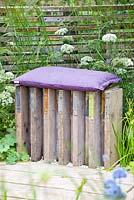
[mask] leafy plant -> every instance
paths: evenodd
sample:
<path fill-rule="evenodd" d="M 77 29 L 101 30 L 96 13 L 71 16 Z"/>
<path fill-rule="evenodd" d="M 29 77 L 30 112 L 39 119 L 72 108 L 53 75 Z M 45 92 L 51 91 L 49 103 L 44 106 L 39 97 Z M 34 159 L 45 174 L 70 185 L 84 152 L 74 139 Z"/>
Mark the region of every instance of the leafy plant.
<path fill-rule="evenodd" d="M 85 178 L 83 178 L 80 185 L 77 187 L 76 192 L 76 200 L 78 200 L 80 196 L 81 192 L 82 193 L 84 185 L 87 183 L 87 179 Z"/>
<path fill-rule="evenodd" d="M 5 72 L 5 70 L 1 69 L 0 72 L 0 85 L 1 83 L 0 92 L 0 138 L 7 133 L 11 132 L 15 130 L 15 120 L 13 116 L 14 116 L 14 105 L 13 107 L 14 101 L 14 88 L 15 87 L 11 86 L 10 82 L 14 77 L 14 76 L 12 72 Z"/>
<path fill-rule="evenodd" d="M 134 116 L 134 101 L 132 100 L 128 100 L 128 110 L 125 114 L 124 121 L 123 119 L 124 125 L 123 123 L 123 128 L 122 132 L 117 131 L 117 133 L 114 128 L 113 126 L 114 131 L 117 141 L 117 152 L 118 150 L 120 164 L 123 166 L 127 166 L 128 165 L 132 162 L 134 161 Z"/>
<path fill-rule="evenodd" d="M 130 161 L 129 165 L 125 168 L 130 171 L 130 174 L 131 172 L 134 176 L 134 161 Z"/>
<path fill-rule="evenodd" d="M 20 160 L 21 161 L 27 161 L 29 160 L 29 156 L 26 152 L 24 148 L 20 154 L 17 153 L 15 146 L 16 148 L 16 136 L 17 135 L 9 133 L 11 134 L 6 134 L 5 136 L 0 139 L 0 160 L 5 160 L 7 164 L 14 164 L 18 161 Z"/>

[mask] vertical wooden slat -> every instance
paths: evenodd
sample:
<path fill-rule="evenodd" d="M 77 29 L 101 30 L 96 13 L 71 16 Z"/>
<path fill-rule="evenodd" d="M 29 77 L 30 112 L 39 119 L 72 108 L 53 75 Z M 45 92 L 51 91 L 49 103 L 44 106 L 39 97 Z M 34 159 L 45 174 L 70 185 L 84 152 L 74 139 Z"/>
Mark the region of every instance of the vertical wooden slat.
<path fill-rule="evenodd" d="M 23 146 L 25 146 L 28 153 L 30 154 L 30 138 L 29 121 L 29 107 L 28 102 L 29 96 L 28 89 L 27 87 L 19 86 L 20 85 L 16 86 L 16 92 L 15 96 L 16 106 L 15 112 L 16 116 L 16 128 L 17 146 L 17 150 L 19 154 L 22 150 Z"/>
<path fill-rule="evenodd" d="M 101 164 L 102 148 L 102 142 L 103 136 L 102 138 L 101 123 L 101 95 L 100 91 L 95 91 L 97 92 L 87 92 L 86 96 L 88 96 L 88 100 L 85 102 L 88 103 L 87 109 L 88 107 L 88 116 L 86 116 L 86 140 L 85 138 L 86 144 L 86 161 L 85 161 L 88 165 L 88 166 L 93 168 L 96 167 Z"/>
<path fill-rule="evenodd" d="M 70 119 L 71 113 L 70 114 L 71 105 L 71 91 L 59 90 L 58 99 L 58 159 L 60 164 L 66 164 L 71 161 L 71 117 Z"/>
<path fill-rule="evenodd" d="M 105 153 L 108 157 L 108 159 L 104 164 L 105 167 L 110 167 L 114 162 L 118 160 L 118 155 L 116 147 L 117 147 L 117 142 L 112 125 L 113 123 L 114 128 L 117 132 L 117 134 L 119 130 L 120 132 L 122 128 L 122 106 L 123 96 L 123 92 L 121 88 L 112 88 L 110 89 L 105 91 L 105 109 L 104 128 L 104 155 Z"/>
<path fill-rule="evenodd" d="M 86 92 L 85 95 L 85 164 L 88 165 L 88 161 L 89 153 L 88 154 L 89 148 L 88 149 L 89 146 L 89 133 L 88 135 L 89 131 L 89 92 Z"/>
<path fill-rule="evenodd" d="M 73 165 L 80 165 L 84 164 L 84 151 L 85 135 L 85 131 L 84 114 L 84 92 L 77 91 L 73 91 L 73 106 L 72 123 L 72 132 L 71 130 L 72 137 L 71 135 L 72 143 L 72 159 Z"/>
<path fill-rule="evenodd" d="M 56 91 L 52 89 L 43 89 L 43 104 L 44 110 L 43 114 L 44 118 L 44 123 L 43 128 L 44 126 L 43 135 L 43 151 L 44 161 L 46 162 L 50 162 L 54 161 L 57 157 L 56 147 L 57 145 L 57 135 L 56 118 Z"/>
<path fill-rule="evenodd" d="M 30 88 L 30 125 L 31 143 L 31 160 L 33 161 L 37 161 L 41 159 L 42 157 L 42 149 L 43 131 L 43 119 L 42 110 L 43 106 L 42 99 L 42 89 L 38 88 Z"/>

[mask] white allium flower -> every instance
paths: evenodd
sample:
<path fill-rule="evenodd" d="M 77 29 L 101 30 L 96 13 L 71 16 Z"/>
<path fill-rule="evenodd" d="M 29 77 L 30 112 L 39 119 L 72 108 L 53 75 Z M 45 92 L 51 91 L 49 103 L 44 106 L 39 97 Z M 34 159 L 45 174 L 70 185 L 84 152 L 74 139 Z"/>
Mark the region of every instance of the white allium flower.
<path fill-rule="evenodd" d="M 13 42 L 9 42 L 10 45 L 14 45 L 14 43 Z"/>
<path fill-rule="evenodd" d="M 123 57 L 125 58 L 121 58 L 120 61 L 125 67 L 132 66 L 133 66 L 133 63 L 131 59 L 129 58 Z"/>
<path fill-rule="evenodd" d="M 65 35 L 68 31 L 68 29 L 66 28 L 62 28 L 58 30 L 54 33 L 57 35 Z"/>
<path fill-rule="evenodd" d="M 10 85 L 7 85 L 5 88 L 5 90 L 11 93 L 14 93 L 15 89 L 15 87 Z"/>
<path fill-rule="evenodd" d="M 113 66 L 122 65 L 126 67 L 131 66 L 133 66 L 133 61 L 129 58 L 125 57 L 121 58 L 116 57 L 118 58 L 114 58 L 112 61 Z"/>
<path fill-rule="evenodd" d="M 72 36 L 63 36 L 63 41 L 73 42 L 74 40 Z"/>
<path fill-rule="evenodd" d="M 87 65 L 94 60 L 93 59 L 93 58 L 89 56 L 84 56 L 86 57 L 82 57 L 81 60 L 80 64 L 83 65 Z"/>
<path fill-rule="evenodd" d="M 13 103 L 14 101 L 14 100 L 11 95 L 11 93 L 7 91 L 4 91 L 0 93 L 0 103 L 3 107 L 8 106 L 8 105 Z"/>
<path fill-rule="evenodd" d="M 0 83 L 3 83 L 11 80 L 14 79 L 15 76 L 14 75 L 12 72 L 5 72 L 5 70 L 1 70 L 0 73 Z"/>
<path fill-rule="evenodd" d="M 11 72 L 6 72 L 5 75 L 7 80 L 11 80 L 14 79 L 14 74 Z"/>
<path fill-rule="evenodd" d="M 62 53 L 66 53 L 69 54 L 73 52 L 74 50 L 74 46 L 73 46 L 69 44 L 65 44 L 61 46 L 61 49 Z"/>
<path fill-rule="evenodd" d="M 102 37 L 102 41 L 107 42 L 116 42 L 117 38 L 118 37 L 114 34 L 108 33 L 110 34 L 106 34 Z"/>
<path fill-rule="evenodd" d="M 127 72 L 127 70 L 120 68 L 116 70 L 117 74 L 120 75 L 128 73 Z"/>

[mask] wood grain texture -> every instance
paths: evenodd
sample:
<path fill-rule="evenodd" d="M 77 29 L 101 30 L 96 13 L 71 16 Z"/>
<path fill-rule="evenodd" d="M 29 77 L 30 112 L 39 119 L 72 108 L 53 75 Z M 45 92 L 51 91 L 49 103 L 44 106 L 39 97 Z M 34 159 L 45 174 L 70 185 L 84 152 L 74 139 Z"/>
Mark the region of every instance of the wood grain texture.
<path fill-rule="evenodd" d="M 50 89 L 43 89 L 43 108 L 44 106 L 43 119 L 44 124 L 43 127 L 43 153 L 44 161 L 47 162 L 53 162 L 57 157 L 57 152 L 56 148 L 57 144 L 57 133 L 56 120 L 57 122 L 56 115 L 56 90 Z"/>
<path fill-rule="evenodd" d="M 42 110 L 43 106 L 42 97 L 42 89 L 36 88 L 30 88 L 30 126 L 31 144 L 31 160 L 33 161 L 37 161 L 41 159 L 42 158 L 42 154 L 43 136 L 43 117 Z"/>
<path fill-rule="evenodd" d="M 95 91 L 97 92 L 87 92 L 88 94 L 88 111 L 88 116 L 86 116 L 86 143 L 85 141 L 86 149 L 86 163 L 87 163 L 89 167 L 94 168 L 102 164 L 101 160 L 102 152 L 102 139 L 103 141 L 101 126 L 101 92 L 99 91 Z"/>
<path fill-rule="evenodd" d="M 71 161 L 71 117 L 71 91 L 69 91 L 59 90 L 58 107 L 58 160 L 60 164 L 66 164 Z"/>
<path fill-rule="evenodd" d="M 3 184 L 2 180 L 3 176 L 7 190 L 7 200 L 22 199 L 29 199 L 33 200 L 34 199 L 33 191 L 36 192 L 36 199 L 39 200 L 49 199 L 50 200 L 72 200 L 76 199 L 76 189 L 80 184 L 83 177 L 87 178 L 87 183 L 84 185 L 82 193 L 79 199 L 82 200 L 104 200 L 103 191 L 103 184 L 102 177 L 105 179 L 111 178 L 112 174 L 113 173 L 105 170 L 101 170 L 102 176 L 101 178 L 98 170 L 80 167 L 70 167 L 58 165 L 50 164 L 46 164 L 43 160 L 39 162 L 35 162 L 17 163 L 16 165 L 12 165 L 0 164 L 0 185 Z M 121 186 L 123 189 L 123 191 L 127 191 L 131 186 L 134 180 L 133 174 L 128 174 L 127 178 L 121 181 Z M 41 178 L 43 173 L 45 174 L 49 174 L 51 178 L 46 182 L 42 181 Z M 133 200 L 134 190 L 132 190 L 130 194 L 127 195 L 127 200 Z M 2 192 L 0 189 L 0 196 L 2 196 Z"/>
<path fill-rule="evenodd" d="M 118 160 L 117 146 L 117 142 L 113 129 L 112 125 L 113 126 L 117 133 L 117 135 L 119 130 L 121 133 L 122 127 L 122 110 L 123 96 L 123 92 L 121 88 L 111 88 L 113 89 L 106 90 L 105 93 L 105 109 L 104 128 L 104 154 L 108 155 L 109 158 L 104 164 L 105 167 L 110 167 L 114 162 Z"/>
<path fill-rule="evenodd" d="M 72 149 L 72 159 L 73 165 L 80 165 L 84 164 L 85 146 L 85 129 L 84 112 L 84 92 L 77 91 L 73 91 L 73 106 L 72 123 L 72 128 L 71 132 L 72 146 L 71 151 Z"/>
<path fill-rule="evenodd" d="M 23 147 L 25 147 L 28 153 L 30 154 L 30 137 L 29 120 L 29 103 L 28 105 L 29 97 L 29 92 L 27 87 L 20 86 L 16 86 L 15 97 L 15 106 L 16 124 L 16 128 L 17 146 L 17 150 L 19 154 L 21 152 Z"/>

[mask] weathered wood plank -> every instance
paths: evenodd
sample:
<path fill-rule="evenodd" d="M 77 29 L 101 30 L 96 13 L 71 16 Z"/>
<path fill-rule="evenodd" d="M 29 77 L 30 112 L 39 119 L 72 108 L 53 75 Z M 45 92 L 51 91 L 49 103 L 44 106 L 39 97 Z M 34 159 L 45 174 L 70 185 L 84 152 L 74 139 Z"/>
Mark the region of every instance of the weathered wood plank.
<path fill-rule="evenodd" d="M 62 12 L 71 12 L 76 11 L 76 9 L 79 11 L 86 11 L 88 10 L 89 12 L 89 6 L 85 6 L 81 5 L 83 6 L 74 6 L 76 7 L 68 6 L 45 6 L 39 7 L 41 6 L 37 6 L 38 8 L 42 8 L 44 12 L 57 12 L 55 11 Z M 108 11 L 113 9 L 114 10 L 131 10 L 133 11 L 134 9 L 134 5 L 133 4 L 129 4 L 123 5 L 125 4 L 116 5 L 112 5 L 113 4 L 109 5 L 93 5 L 91 6 L 91 10 L 95 10 L 97 11 L 104 10 Z M 0 7 L 0 13 L 5 13 L 6 9 L 5 11 L 5 7 L 4 5 Z M 9 6 L 8 8 L 14 9 L 15 8 L 19 9 L 20 8 L 21 10 L 21 7 L 17 6 Z M 25 9 L 29 9 L 31 7 L 29 6 L 24 6 Z"/>
<path fill-rule="evenodd" d="M 16 127 L 17 145 L 17 150 L 19 154 L 21 152 L 23 147 L 25 146 L 28 153 L 30 154 L 30 137 L 29 120 L 29 107 L 28 103 L 29 99 L 29 94 L 28 89 L 29 88 L 17 85 L 16 84 L 15 100 L 16 104 L 15 102 L 16 109 L 15 107 L 16 123 Z"/>
<path fill-rule="evenodd" d="M 56 148 L 57 144 L 57 133 L 56 120 L 57 122 L 56 115 L 56 90 L 50 89 L 43 89 L 43 109 L 44 107 L 43 113 L 44 119 L 44 123 L 43 128 L 44 126 L 43 133 L 43 155 L 45 162 L 53 162 L 57 157 L 57 152 Z"/>
<path fill-rule="evenodd" d="M 84 185 L 82 194 L 80 196 L 81 200 L 86 199 L 84 200 L 104 199 L 103 192 L 103 177 L 107 179 L 111 177 L 112 173 L 101 169 L 102 177 L 100 175 L 100 169 L 99 172 L 95 169 L 91 169 L 83 167 L 71 167 L 56 165 L 42 163 L 44 162 L 42 161 L 34 163 L 30 162 L 26 163 L 18 163 L 14 166 L 1 164 L 3 165 L 0 169 L 0 177 L 2 177 L 4 177 L 6 184 L 8 199 L 21 199 L 34 199 L 33 192 L 36 191 L 36 198 L 41 200 L 46 199 L 51 199 L 61 200 L 65 199 L 74 200 L 76 197 L 76 189 L 80 184 L 83 177 L 87 178 L 87 183 Z M 134 180 L 134 177 L 130 174 L 128 174 L 128 178 L 126 178 L 120 183 L 124 191 L 128 190 L 131 186 Z M 43 173 L 51 175 L 51 178 L 47 182 L 41 181 L 41 178 Z M 134 191 L 133 191 L 128 195 L 127 200 L 133 200 Z M 0 184 L 3 183 L 1 178 L 0 179 Z"/>
<path fill-rule="evenodd" d="M 42 89 L 36 88 L 31 88 L 29 89 L 30 91 L 30 126 L 31 144 L 31 160 L 33 161 L 37 161 L 41 159 L 42 157 L 42 149 L 43 131 L 43 120 L 42 109 L 43 105 L 42 98 Z"/>
<path fill-rule="evenodd" d="M 73 104 L 72 122 L 72 128 L 71 132 L 72 146 L 71 151 L 72 149 L 72 159 L 73 165 L 80 165 L 84 164 L 84 160 L 85 136 L 85 130 L 84 113 L 84 92 L 77 91 L 73 91 L 72 93 L 73 97 Z"/>
<path fill-rule="evenodd" d="M 56 172 L 53 172 L 53 174 L 49 171 L 42 171 L 39 175 L 39 173 L 22 172 L 18 171 L 19 172 L 13 171 L 12 170 L 12 174 L 10 171 L 3 171 L 5 170 L 1 171 L 3 173 L 4 179 L 5 182 L 14 184 L 23 185 L 26 187 L 32 186 L 38 188 L 40 188 L 39 187 L 43 189 L 47 188 L 60 190 L 62 189 L 70 191 L 75 191 L 76 189 L 80 184 L 83 177 L 82 176 L 81 178 L 79 174 L 77 174 L 78 177 L 70 177 L 70 174 L 67 173 L 67 171 L 62 172 L 62 175 L 58 175 L 58 172 L 56 175 Z M 83 189 L 83 192 L 87 192 L 92 193 L 102 194 L 103 183 L 103 179 L 99 176 L 99 172 L 98 174 L 98 178 L 95 178 L 92 176 L 93 179 L 89 179 L 86 177 L 84 178 L 87 178 L 87 183 Z M 50 178 L 47 182 L 43 182 L 42 180 L 42 176 L 40 176 L 44 173 L 45 175 L 45 173 L 50 175 Z M 121 183 L 123 190 L 128 190 L 131 186 L 133 184 Z M 105 173 L 104 179 L 105 179 L 112 177 L 108 174 L 108 177 L 106 178 L 106 174 Z M 93 189 L 90 185 L 96 188 L 94 192 Z M 99 187 L 96 187 L 96 183 L 97 185 Z M 2 182 L 1 179 L 0 182 Z M 31 181 L 32 178 L 32 183 Z M 73 179 L 74 181 L 71 180 Z M 66 175 L 66 179 L 65 177 Z"/>
<path fill-rule="evenodd" d="M 102 163 L 102 158 L 101 160 L 102 152 L 102 142 L 103 140 L 101 126 L 101 92 L 99 91 L 96 92 L 87 92 L 86 96 L 88 95 L 86 104 L 87 103 L 88 104 L 87 108 L 88 110 L 86 118 L 86 134 L 85 138 L 86 152 L 86 163 L 87 163 L 89 167 L 95 168 L 96 166 L 100 166 Z"/>
<path fill-rule="evenodd" d="M 121 88 L 112 88 L 105 91 L 105 107 L 104 126 L 104 155 L 105 153 L 108 157 L 108 159 L 104 164 L 105 167 L 110 167 L 114 162 L 118 160 L 118 155 L 116 147 L 117 147 L 117 140 L 114 133 L 113 126 L 117 133 L 117 135 L 119 131 L 120 133 L 122 129 L 122 110 L 123 96 L 123 92 Z"/>
<path fill-rule="evenodd" d="M 40 172 L 48 171 L 51 174 L 55 176 L 59 176 L 63 177 L 63 174 L 66 175 L 71 178 L 81 179 L 81 177 L 86 177 L 90 182 L 90 180 L 94 181 L 96 180 L 97 182 L 100 178 L 100 170 L 88 168 L 87 166 L 73 167 L 55 164 L 50 164 L 44 163 L 44 162 L 43 160 L 36 162 L 20 162 L 15 165 L 8 165 L 2 162 L 0 162 L 0 166 L 1 174 L 5 171 L 5 173 L 9 171 L 11 175 L 12 174 L 16 172 L 18 173 L 20 172 L 24 172 L 27 174 L 32 174 L 30 173 L 37 174 Z M 128 173 L 128 175 L 126 179 L 122 179 L 122 184 L 128 185 L 132 185 L 134 178 L 134 177 L 132 174 Z M 102 177 L 110 178 L 111 177 L 112 173 L 111 171 L 101 170 Z M 16 178 L 18 177 L 16 176 L 15 176 Z M 27 177 L 28 179 L 28 176 Z"/>
<path fill-rule="evenodd" d="M 71 117 L 71 91 L 67 91 L 59 90 L 58 99 L 58 159 L 60 164 L 66 164 L 71 161 Z"/>

